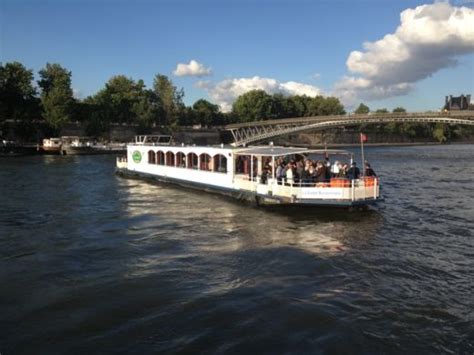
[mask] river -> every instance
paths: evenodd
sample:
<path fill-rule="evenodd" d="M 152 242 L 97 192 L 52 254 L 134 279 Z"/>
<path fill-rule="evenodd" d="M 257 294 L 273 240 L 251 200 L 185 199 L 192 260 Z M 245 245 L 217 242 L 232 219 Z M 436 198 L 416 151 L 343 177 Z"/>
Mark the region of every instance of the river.
<path fill-rule="evenodd" d="M 278 209 L 258 208 L 214 195 L 121 178 L 114 175 L 114 156 L 42 156 L 0 159 L 0 354 L 103 353 L 330 353 L 341 354 L 364 353 L 474 354 L 474 145 L 448 145 L 441 146 L 367 148 L 366 156 L 382 180 L 385 201 L 365 212 L 319 209 Z"/>

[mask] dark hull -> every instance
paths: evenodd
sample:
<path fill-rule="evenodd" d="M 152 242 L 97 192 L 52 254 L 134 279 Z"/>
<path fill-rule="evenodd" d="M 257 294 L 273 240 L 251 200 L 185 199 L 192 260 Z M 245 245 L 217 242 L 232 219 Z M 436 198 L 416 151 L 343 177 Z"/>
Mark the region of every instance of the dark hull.
<path fill-rule="evenodd" d="M 106 149 L 87 147 L 63 147 L 60 152 L 61 155 L 92 155 L 115 154 L 121 154 L 125 152 L 127 150 L 123 149 Z"/>

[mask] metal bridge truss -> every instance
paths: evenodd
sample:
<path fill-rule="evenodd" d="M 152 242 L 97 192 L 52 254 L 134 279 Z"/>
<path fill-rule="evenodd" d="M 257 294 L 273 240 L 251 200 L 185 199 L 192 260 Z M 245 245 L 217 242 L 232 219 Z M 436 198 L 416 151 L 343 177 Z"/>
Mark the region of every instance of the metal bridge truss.
<path fill-rule="evenodd" d="M 260 121 L 241 124 L 227 125 L 226 129 L 231 132 L 234 139 L 233 146 L 241 146 L 252 143 L 283 135 L 291 134 L 308 130 L 322 130 L 335 127 L 356 125 L 399 122 L 428 123 L 438 123 L 458 125 L 474 125 L 474 112 L 471 113 L 459 112 L 456 114 L 449 113 L 405 114 L 360 115 L 315 117 L 288 119 Z"/>

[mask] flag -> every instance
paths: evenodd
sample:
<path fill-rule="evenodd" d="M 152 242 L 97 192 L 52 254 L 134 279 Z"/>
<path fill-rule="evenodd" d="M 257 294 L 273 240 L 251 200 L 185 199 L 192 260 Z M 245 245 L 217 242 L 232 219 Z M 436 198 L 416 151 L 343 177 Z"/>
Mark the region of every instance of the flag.
<path fill-rule="evenodd" d="M 361 142 L 367 142 L 368 140 L 368 138 L 366 134 L 360 133 L 360 138 Z"/>

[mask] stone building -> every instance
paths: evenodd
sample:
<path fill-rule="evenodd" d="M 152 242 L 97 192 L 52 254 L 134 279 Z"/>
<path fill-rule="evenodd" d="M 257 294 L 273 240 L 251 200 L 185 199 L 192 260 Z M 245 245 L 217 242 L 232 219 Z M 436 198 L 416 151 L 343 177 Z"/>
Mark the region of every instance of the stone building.
<path fill-rule="evenodd" d="M 473 110 L 474 108 L 474 104 L 473 106 L 470 102 L 471 98 L 471 95 L 462 95 L 458 97 L 453 97 L 451 94 L 450 96 L 446 96 L 445 100 L 445 104 L 443 108 L 443 110 L 451 111 L 464 110 Z"/>

